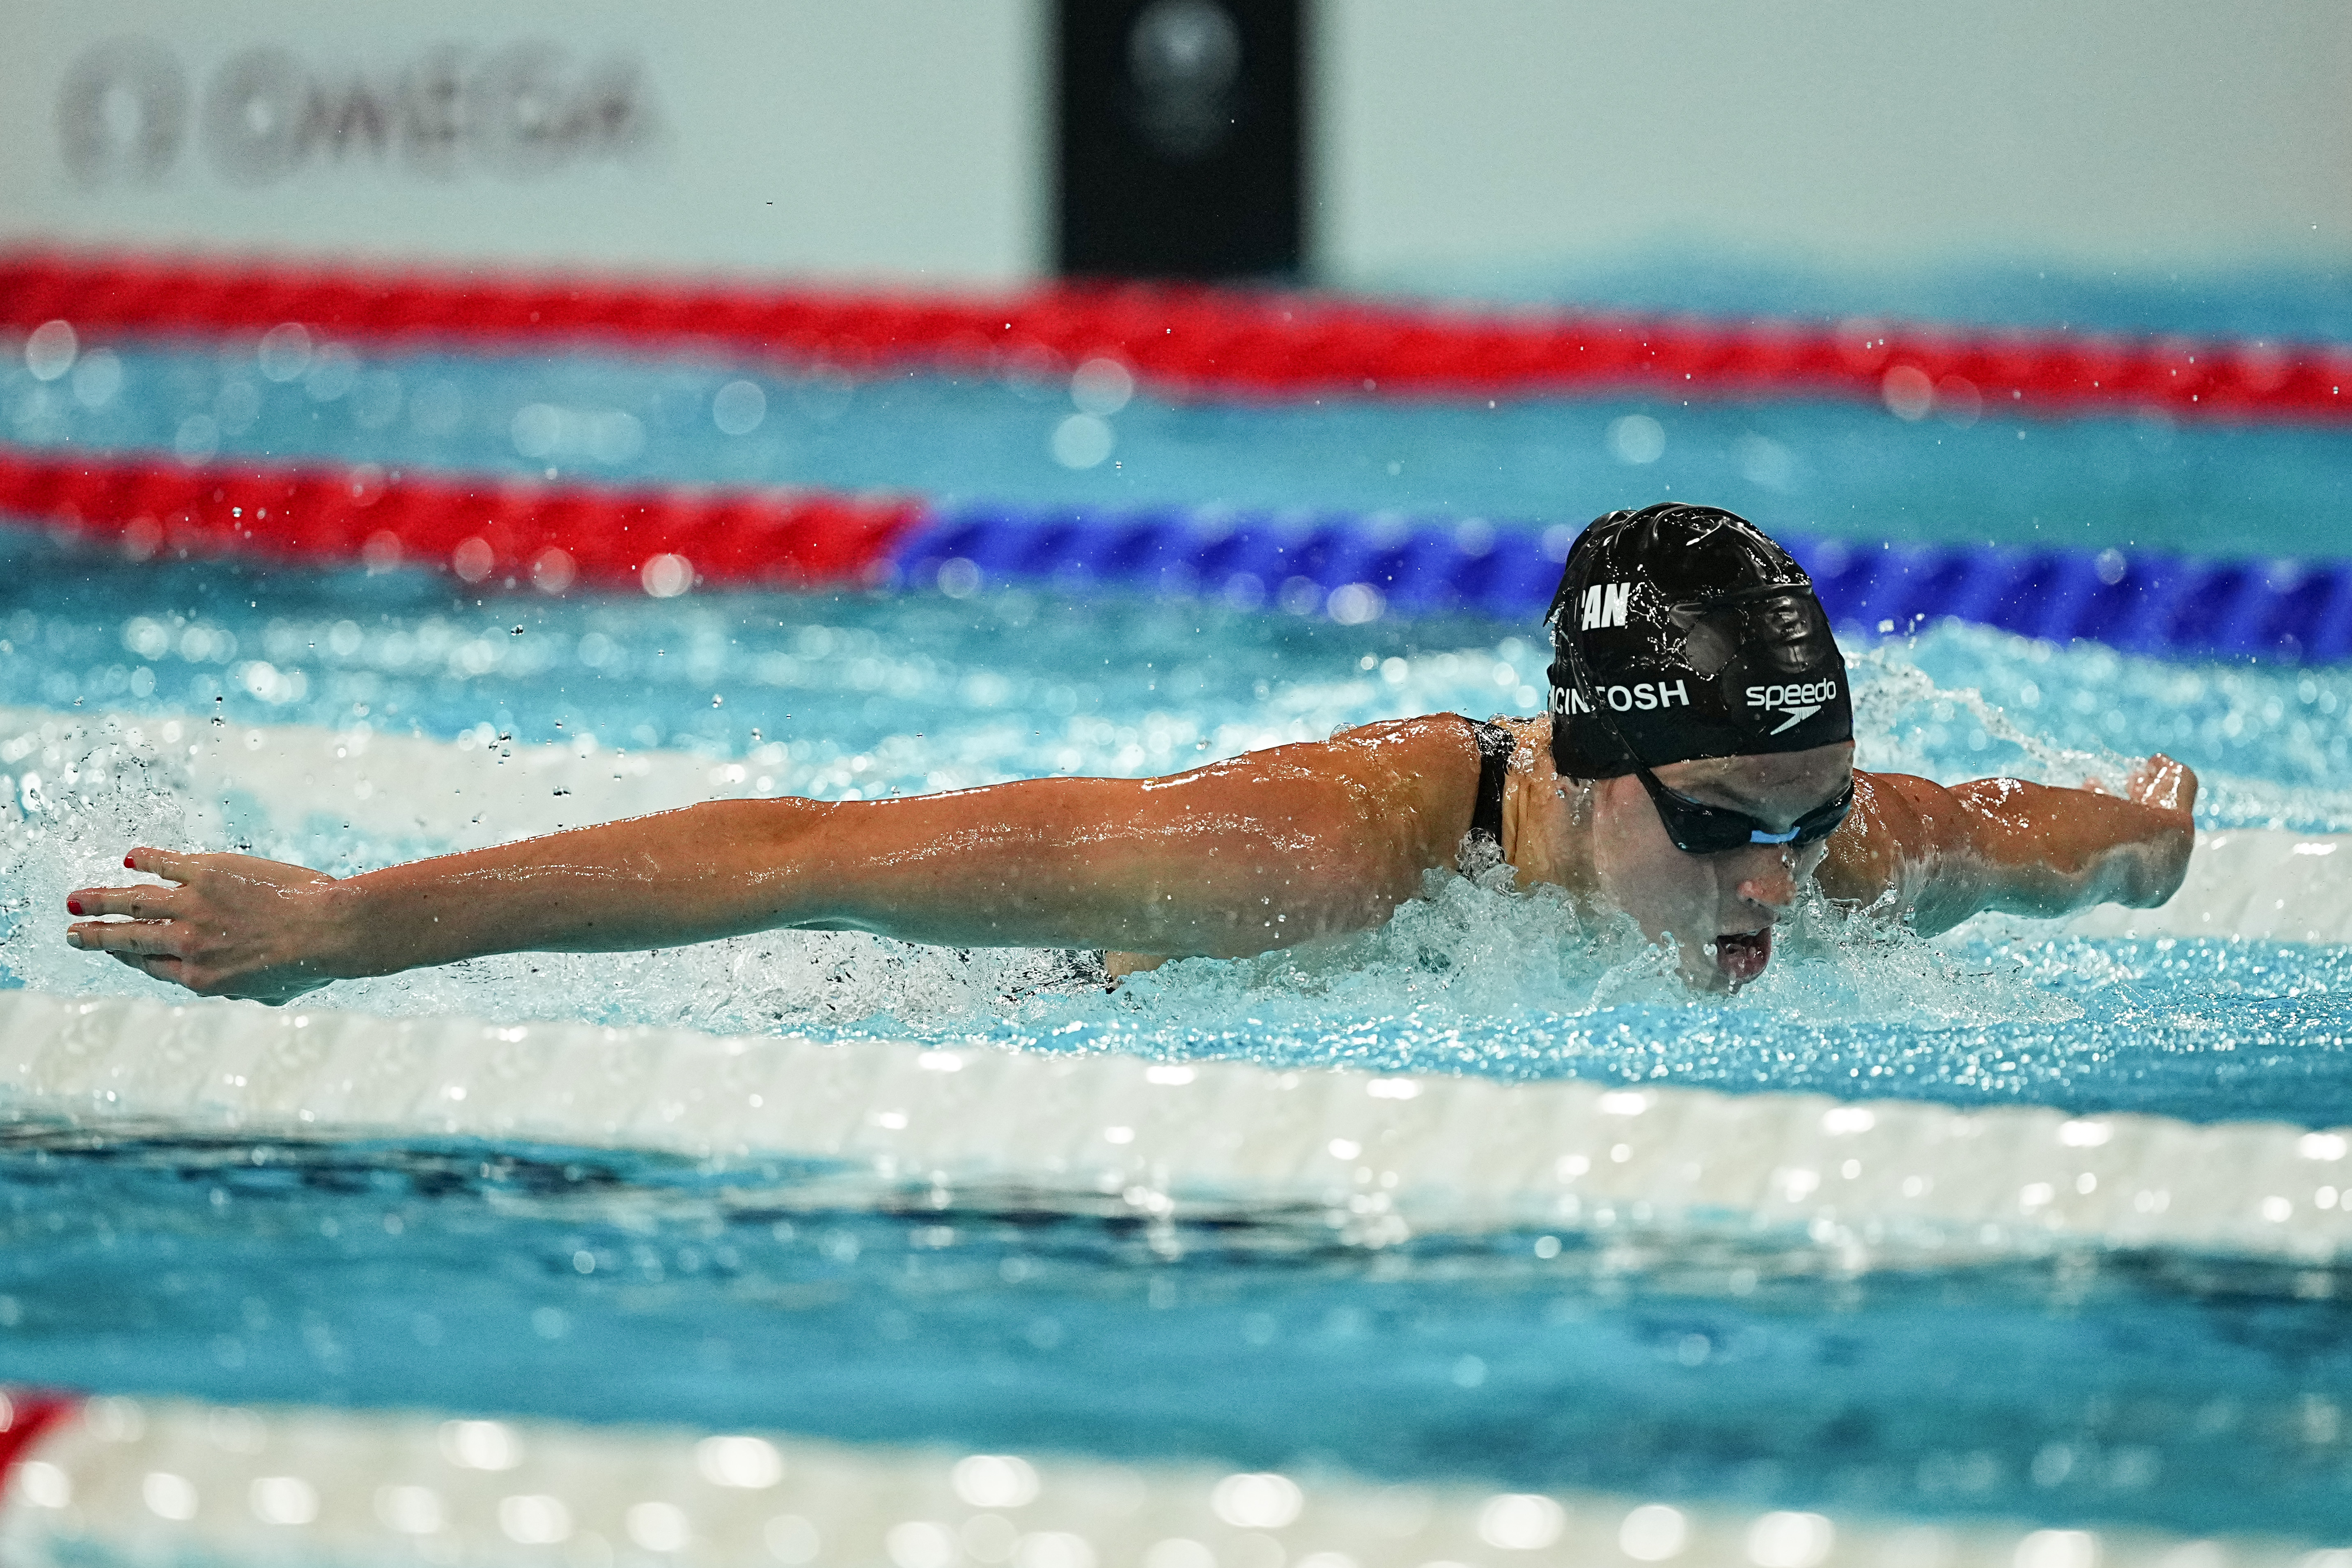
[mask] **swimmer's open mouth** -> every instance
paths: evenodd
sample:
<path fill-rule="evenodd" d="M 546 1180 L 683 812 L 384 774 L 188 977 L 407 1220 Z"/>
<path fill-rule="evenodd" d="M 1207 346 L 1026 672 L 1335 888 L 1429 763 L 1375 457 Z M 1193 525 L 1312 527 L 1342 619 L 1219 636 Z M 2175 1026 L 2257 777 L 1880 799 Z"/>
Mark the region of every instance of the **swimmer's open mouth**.
<path fill-rule="evenodd" d="M 1771 949 L 1771 929 L 1768 927 L 1753 933 L 1727 933 L 1719 935 L 1716 940 L 1716 959 L 1718 969 L 1733 987 L 1748 983 L 1761 974 L 1769 964 Z"/>

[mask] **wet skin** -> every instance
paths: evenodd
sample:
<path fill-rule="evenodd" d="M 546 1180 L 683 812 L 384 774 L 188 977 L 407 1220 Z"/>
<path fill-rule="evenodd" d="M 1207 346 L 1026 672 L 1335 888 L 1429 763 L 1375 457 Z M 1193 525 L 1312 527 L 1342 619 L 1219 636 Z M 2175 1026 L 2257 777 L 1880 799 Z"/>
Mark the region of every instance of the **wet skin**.
<path fill-rule="evenodd" d="M 201 993 L 284 1002 L 341 977 L 385 974 L 502 951 L 632 951 L 774 928 L 861 929 L 928 944 L 1105 948 L 1129 969 L 1170 956 L 1242 956 L 1379 925 L 1437 869 L 1454 865 L 1475 808 L 1479 756 L 1467 721 L 1444 714 L 1364 727 L 1324 741 L 1271 748 L 1160 779 L 1042 779 L 951 793 L 866 802 L 723 801 L 337 879 L 258 857 L 133 849 L 125 865 L 169 883 L 81 889 L 69 896 L 68 940 Z M 1906 776 L 1856 773 L 1854 811 L 1828 841 L 1792 852 L 1768 845 L 1697 857 L 1675 850 L 1638 780 L 1575 781 L 1552 773 L 1543 719 L 1523 723 L 1506 791 L 1503 849 L 1523 885 L 1555 883 L 1582 903 L 1626 910 L 1654 939 L 1671 939 L 1693 984 L 1719 990 L 1747 982 L 1769 961 L 1769 933 L 1811 876 L 1827 895 L 1932 933 L 1985 909 L 2051 915 L 2105 901 L 2152 906 L 2179 887 L 2193 840 L 2194 774 L 2162 756 L 2145 762 L 2119 794 L 1992 779 L 1948 788 Z M 1843 789 L 1852 748 L 1843 744 L 1801 753 L 1684 762 L 1655 769 L 1670 788 L 1783 828 Z"/>
<path fill-rule="evenodd" d="M 1932 936 L 1983 910 L 2051 916 L 2106 901 L 2153 907 L 2179 888 L 2193 842 L 2194 773 L 2167 757 L 2147 758 L 2116 796 L 2099 786 L 2068 790 L 2012 779 L 1983 779 L 1947 788 L 1913 776 L 1853 771 L 1850 742 L 1794 753 L 1685 761 L 1653 769 L 1667 787 L 1704 803 L 1738 809 L 1779 832 L 1854 781 L 1854 803 L 1846 822 L 1826 840 L 1801 847 L 1757 845 L 1701 856 L 1675 849 L 1639 779 L 1564 780 L 1550 768 L 1548 719 L 1525 723 L 1506 800 L 1504 849 L 1522 884 L 1554 882 L 1594 905 L 1630 913 L 1653 941 L 1674 940 L 1686 980 L 1704 989 L 1730 989 L 1756 978 L 1769 962 L 1773 927 L 1792 910 L 1809 879 L 1835 902 L 1867 908 Z"/>
<path fill-rule="evenodd" d="M 1799 847 L 1753 844 L 1717 854 L 1692 854 L 1675 848 L 1653 803 L 1634 776 L 1588 782 L 1560 779 L 1552 771 L 1542 720 L 1529 727 L 1506 800 L 1505 846 L 1523 884 L 1552 881 L 1580 895 L 1580 903 L 1629 913 L 1653 941 L 1673 941 L 1685 978 L 1704 989 L 1728 989 L 1754 979 L 1769 962 L 1772 928 L 1788 915 L 1828 853 L 1830 840 Z M 1852 746 L 1843 743 L 1804 752 L 1670 764 L 1654 770 L 1667 787 L 1701 802 L 1740 810 L 1777 832 L 1841 792 L 1851 774 Z"/>

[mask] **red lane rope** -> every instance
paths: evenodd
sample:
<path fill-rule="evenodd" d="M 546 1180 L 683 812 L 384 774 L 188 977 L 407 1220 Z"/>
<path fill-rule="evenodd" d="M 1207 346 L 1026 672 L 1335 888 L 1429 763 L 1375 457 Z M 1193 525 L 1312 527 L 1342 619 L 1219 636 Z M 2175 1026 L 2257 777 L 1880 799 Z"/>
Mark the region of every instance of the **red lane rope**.
<path fill-rule="evenodd" d="M 1651 319 L 1558 311 L 1488 313 L 1318 296 L 1150 285 L 1054 287 L 995 299 L 808 291 L 732 285 L 309 267 L 278 262 L 22 253 L 0 256 L 0 326 L 24 330 L 59 318 L 85 330 L 215 335 L 260 330 L 293 320 L 328 336 L 360 340 L 424 339 L 472 345 L 585 339 L 633 350 L 702 347 L 861 371 L 879 362 L 1013 371 L 1112 354 L 1167 391 L 1263 396 L 1318 393 L 1486 395 L 1608 391 L 1665 396 L 1842 396 L 1880 400 L 1914 418 L 1930 409 L 2046 413 L 2154 409 L 2179 418 L 2352 418 L 2352 348 L 1885 324 Z"/>
<path fill-rule="evenodd" d="M 367 467 L 196 465 L 136 456 L 51 456 L 0 449 L 0 512 L 45 520 L 58 531 L 118 546 L 131 556 L 247 554 L 320 564 L 413 562 L 446 567 L 467 582 L 560 592 L 570 586 L 638 583 L 661 595 L 682 591 L 699 580 L 714 585 L 796 587 L 860 580 L 922 510 L 914 499 L 751 492 L 719 494 L 526 484 L 450 476 L 419 478 Z"/>
<path fill-rule="evenodd" d="M 41 1437 L 59 1420 L 79 1407 L 79 1397 L 52 1391 L 14 1388 L 0 1394 L 0 1493 L 4 1493 L 10 1471 L 26 1457 Z"/>

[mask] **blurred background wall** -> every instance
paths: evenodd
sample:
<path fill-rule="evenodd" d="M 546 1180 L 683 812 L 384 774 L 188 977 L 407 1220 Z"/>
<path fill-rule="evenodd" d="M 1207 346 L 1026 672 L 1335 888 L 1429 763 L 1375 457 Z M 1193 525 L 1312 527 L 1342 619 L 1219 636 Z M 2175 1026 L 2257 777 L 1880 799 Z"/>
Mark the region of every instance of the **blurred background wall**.
<path fill-rule="evenodd" d="M 324 8 L 294 1 L 0 0 L 0 243 L 126 244 L 982 285 L 1076 270 L 1285 274 L 1352 286 L 1489 286 L 1659 255 L 1734 256 L 1817 268 L 2042 264 L 2085 270 L 2342 267 L 2352 246 L 2352 10 L 2338 0 L 1959 1 L 1950 5 L 1523 0 L 709 0 L 667 8 L 614 0 Z"/>
<path fill-rule="evenodd" d="M 1030 0 L 706 0 L 663 6 L 635 0 L 419 0 L 340 6 L 293 0 L 0 0 L 0 243 L 43 240 L 578 264 L 639 268 L 993 282 L 1034 274 L 1044 263 L 1045 64 L 1039 12 Z"/>

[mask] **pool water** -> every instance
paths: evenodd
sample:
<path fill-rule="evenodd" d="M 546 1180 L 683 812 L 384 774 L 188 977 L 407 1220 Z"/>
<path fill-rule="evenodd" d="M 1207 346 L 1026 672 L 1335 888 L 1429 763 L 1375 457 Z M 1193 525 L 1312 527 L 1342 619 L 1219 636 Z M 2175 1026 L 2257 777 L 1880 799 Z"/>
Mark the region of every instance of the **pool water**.
<path fill-rule="evenodd" d="M 1512 1232 L 1354 1246 L 1313 1215 L 1175 1221 L 839 1187 L 793 1166 L 475 1143 L 231 1142 L 172 1127 L 100 1133 L 0 1108 L 0 1383 L 667 1422 L 1556 1486 L 1939 1517 L 1969 1512 L 2337 1539 L 2352 1533 L 2352 1328 L 2343 1270 L 2095 1249 L 1868 1269 L 1801 1238 Z M 1456 878 L 1438 878 L 1383 931 L 1311 952 L 1172 966 L 1108 994 L 1079 955 L 920 950 L 862 936 L 784 933 L 651 956 L 513 956 L 335 988 L 321 1002 L 378 1013 L 662 1022 L 736 1031 L 1840 1094 L 2333 1125 L 2352 1123 L 2352 957 L 2344 947 L 2231 939 L 2123 942 L 1984 921 L 1928 944 L 1811 912 L 1764 981 L 1731 1001 L 1691 998 L 1623 927 Z M 1538 712 L 1544 653 L 1535 628 L 1453 615 L 1354 625 L 1211 601 L 1003 588 L 970 595 L 472 596 L 439 576 L 124 560 L 23 531 L 0 535 L 0 708 L 142 715 L 740 760 L 769 792 L 850 800 L 1062 772 L 1147 775 L 1402 714 Z M 717 428 L 710 400 L 743 366 L 407 357 L 350 362 L 333 382 L 268 382 L 237 353 L 120 344 L 107 396 L 0 371 L 0 434 L 26 444 L 736 482 L 879 485 L 958 495 L 1413 509 L 1543 527 L 1659 494 L 1726 501 L 1774 523 L 1874 537 L 2119 541 L 2228 553 L 2317 553 L 2346 470 L 2330 432 L 2116 422 L 1916 426 L 1852 405 L 1360 404 L 1248 411 L 1138 402 L 1113 414 L 1114 455 L 1081 470 L 1051 456 L 1063 386 L 761 376 L 763 419 L 741 436 Z M 1945 624 L 1898 640 L 1849 629 L 1864 765 L 1955 779 L 2003 771 L 2073 783 L 2161 747 L 2204 775 L 2200 824 L 2351 832 L 2352 669 L 2140 660 Z M 165 994 L 141 976 L 61 946 L 59 898 L 193 821 L 185 790 L 162 772 L 76 773 L 0 750 L 0 983 L 80 994 Z M 256 821 L 248 847 L 341 873 L 448 847 L 446 841 Z"/>
<path fill-rule="evenodd" d="M 910 492 L 942 501 L 1192 505 L 1479 518 L 1498 528 L 1578 525 L 1608 507 L 1685 497 L 1724 506 L 1790 531 L 1846 538 L 2093 549 L 2118 546 L 2223 558 L 2332 557 L 2352 547 L 2338 527 L 2352 474 L 2342 437 L 2326 426 L 2113 417 L 2022 421 L 1991 402 L 1966 422 L 1906 422 L 1877 405 L 1833 401 L 1331 399 L 1247 405 L 1133 397 L 1105 415 L 1076 411 L 1066 369 L 1025 379 L 906 374 L 870 379 L 715 360 L 318 352 L 299 376 L 270 381 L 246 342 L 211 352 L 131 340 L 89 355 L 106 372 L 41 382 L 0 354 L 0 438 L 34 447 L 358 463 L 497 475 Z"/>
<path fill-rule="evenodd" d="M 2338 1414 L 2352 1396 L 2345 1306 L 2316 1292 L 2312 1271 L 2132 1254 L 1850 1278 L 1802 1248 L 1604 1245 L 1572 1233 L 1426 1238 L 1379 1251 L 1342 1246 L 1316 1225 L 1141 1223 L 1078 1214 L 831 1204 L 785 1169 L 701 1166 L 541 1148 L 336 1146 L 115 1137 L 20 1125 L 0 1153 L 0 1370 L 11 1379 L 248 1402 L 340 1403 L 793 1430 L 838 1437 L 1355 1471 L 1386 1479 L 1607 1490 L 1905 1515 L 1985 1514 L 2330 1537 L 2352 1529 Z"/>
<path fill-rule="evenodd" d="M 2338 1271 L 2105 1253 L 1852 1275 L 1800 1239 L 1622 1242 L 1594 1235 L 1433 1237 L 1368 1250 L 1304 1220 L 1150 1228 L 1077 1211 L 930 1210 L 918 1194 L 855 1204 L 797 1171 L 552 1149 L 107 1138 L 19 1122 L 0 1163 L 0 1379 L 248 1401 L 295 1399 L 786 1427 L 822 1435 L 1170 1456 L 1945 1516 L 1967 1512 L 2324 1535 L 2352 1528 L 2352 1483 L 2335 1434 L 2352 1376 Z M 1068 955 L 926 952 L 860 936 L 782 934 L 641 958 L 519 956 L 340 988 L 326 999 L 371 1011 L 685 1022 L 707 1028 L 1774 1090 L 2336 1124 L 2352 1120 L 2352 967 L 2343 948 L 2228 940 L 2138 944 L 2053 936 L 2019 922 L 1924 943 L 1845 933 L 1827 915 L 1737 1002 L 1692 1001 L 1623 931 L 1582 931 L 1564 907 L 1448 880 L 1381 932 L 1331 952 L 1179 965 L 1107 996 Z M 1531 711 L 1538 657 L 1524 629 L 1460 619 L 1357 626 L 1182 601 L 1045 594 L 456 600 L 443 579 L 131 566 L 21 539 L 9 548 L 0 703 L 518 737 L 771 758 L 776 789 L 842 799 L 1065 770 L 1144 774 L 1399 713 Z M 2211 775 L 2205 821 L 2343 829 L 2344 671 L 2147 663 L 1948 626 L 1855 650 L 1869 762 L 1955 778 L 2007 768 L 2072 779 L 2163 745 Z M 161 989 L 57 942 L 56 897 L 172 821 L 170 789 L 139 777 L 47 790 L 5 830 L 11 981 L 85 993 Z M 438 847 L 341 835 L 254 845 L 341 873 Z"/>
<path fill-rule="evenodd" d="M 2168 271 L 2083 270 L 1975 261 L 1961 265 L 1892 266 L 1877 261 L 1843 271 L 1821 267 L 1795 267 L 1760 254 L 1743 255 L 1711 246 L 1702 252 L 1662 247 L 1610 262 L 1575 267 L 1498 266 L 1404 268 L 1383 282 L 1405 293 L 1445 298 L 1550 305 L 1643 314 L 2005 324 L 2035 331 L 2313 343 L 2352 341 L 2352 287 L 2340 269 L 2288 265 Z"/>

